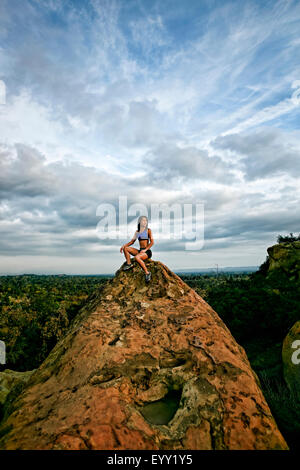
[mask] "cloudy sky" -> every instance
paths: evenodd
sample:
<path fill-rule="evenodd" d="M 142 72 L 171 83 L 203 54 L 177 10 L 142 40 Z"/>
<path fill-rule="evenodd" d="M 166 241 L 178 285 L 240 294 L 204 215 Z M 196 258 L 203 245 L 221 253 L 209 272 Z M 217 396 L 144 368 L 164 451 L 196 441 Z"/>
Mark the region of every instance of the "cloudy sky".
<path fill-rule="evenodd" d="M 172 269 L 259 265 L 265 260 L 267 247 L 276 243 L 277 234 L 300 233 L 300 4 L 298 0 L 246 1 L 200 0 L 0 0 L 0 274 L 31 273 L 114 273 L 124 260 L 119 247 L 131 239 L 139 215 L 148 215 L 154 238 L 153 259 L 160 260 Z M 197 202 L 204 208 L 204 242 L 201 249 L 187 250 L 185 238 L 162 237 L 151 213 L 153 204 L 183 208 L 186 203 L 195 210 Z M 100 206 L 106 204 L 115 209 L 119 239 L 108 229 L 108 238 L 99 237 Z M 142 207 L 141 212 L 132 212 L 126 223 L 119 221 L 121 196 L 127 198 L 128 208 Z"/>

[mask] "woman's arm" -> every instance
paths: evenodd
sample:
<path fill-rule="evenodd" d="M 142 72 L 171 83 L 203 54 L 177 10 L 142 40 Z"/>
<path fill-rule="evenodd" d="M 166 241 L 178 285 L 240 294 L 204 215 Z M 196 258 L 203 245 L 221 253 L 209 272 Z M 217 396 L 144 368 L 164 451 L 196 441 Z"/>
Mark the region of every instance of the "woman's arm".
<path fill-rule="evenodd" d="M 154 244 L 154 240 L 153 238 L 151 229 L 148 229 L 150 241 L 149 245 L 146 245 L 148 246 L 144 249 L 146 250 L 150 249 Z"/>
<path fill-rule="evenodd" d="M 137 233 L 136 231 L 132 239 L 126 244 L 122 245 L 121 249 L 121 253 L 124 248 L 125 247 L 132 245 L 135 241 L 137 237 Z"/>

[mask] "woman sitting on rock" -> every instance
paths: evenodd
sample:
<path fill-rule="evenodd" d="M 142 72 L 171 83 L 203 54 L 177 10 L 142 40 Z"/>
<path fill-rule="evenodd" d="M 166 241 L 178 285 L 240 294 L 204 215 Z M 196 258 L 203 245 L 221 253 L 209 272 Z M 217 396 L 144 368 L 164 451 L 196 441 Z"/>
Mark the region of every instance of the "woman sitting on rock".
<path fill-rule="evenodd" d="M 145 216 L 140 216 L 139 218 L 137 231 L 135 233 L 132 239 L 128 243 L 123 245 L 120 249 L 121 254 L 124 250 L 124 254 L 127 262 L 123 270 L 129 270 L 133 265 L 131 261 L 130 254 L 134 255 L 135 260 L 137 261 L 145 272 L 146 282 L 149 282 L 151 278 L 151 274 L 148 270 L 144 262 L 147 259 L 152 257 L 152 252 L 150 248 L 154 243 L 151 230 L 148 226 L 148 218 Z M 134 243 L 137 238 L 140 244 L 140 250 L 129 246 Z M 151 242 L 148 245 L 148 240 Z"/>

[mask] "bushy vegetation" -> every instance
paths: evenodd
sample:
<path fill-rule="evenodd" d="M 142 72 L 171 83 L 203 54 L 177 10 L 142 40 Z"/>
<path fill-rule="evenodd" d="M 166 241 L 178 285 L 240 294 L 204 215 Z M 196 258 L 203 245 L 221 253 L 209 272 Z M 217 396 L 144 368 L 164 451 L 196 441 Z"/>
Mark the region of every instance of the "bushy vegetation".
<path fill-rule="evenodd" d="M 5 368 L 21 371 L 31 370 L 38 367 L 43 361 L 57 342 L 65 333 L 72 320 L 83 305 L 92 291 L 108 279 L 96 276 L 71 276 L 22 275 L 18 276 L 0 276 L 0 339 L 6 343 L 6 361 Z"/>
<path fill-rule="evenodd" d="M 266 259 L 260 266 L 258 270 L 260 274 L 266 275 L 269 269 L 270 262 L 269 257 L 267 254 Z"/>
<path fill-rule="evenodd" d="M 289 233 L 291 234 L 285 236 L 279 235 L 278 235 L 277 239 L 277 243 L 282 243 L 289 242 L 300 241 L 300 233 L 298 236 L 294 236 L 293 233 Z"/>
<path fill-rule="evenodd" d="M 207 291 L 206 300 L 213 307 L 228 326 L 230 330 L 237 340 L 244 343 L 255 338 L 269 338 L 276 342 L 282 340 L 293 325 L 299 318 L 300 289 L 288 280 L 279 275 L 273 275 L 271 279 L 267 279 L 261 274 L 247 276 L 246 279 L 239 275 L 237 278 L 219 279 L 219 282 Z"/>
<path fill-rule="evenodd" d="M 284 381 L 280 377 L 270 378 L 265 371 L 261 371 L 259 376 L 264 395 L 279 428 L 286 440 L 290 448 L 298 451 L 300 435 L 300 403 L 294 395 L 288 388 Z"/>

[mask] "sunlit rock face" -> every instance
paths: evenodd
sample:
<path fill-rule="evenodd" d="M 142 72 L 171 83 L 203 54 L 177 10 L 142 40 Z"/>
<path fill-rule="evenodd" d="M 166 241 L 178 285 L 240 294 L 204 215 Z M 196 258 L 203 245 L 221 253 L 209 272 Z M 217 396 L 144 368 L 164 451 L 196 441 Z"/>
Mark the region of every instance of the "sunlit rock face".
<path fill-rule="evenodd" d="M 268 248 L 267 251 L 269 256 L 268 265 L 268 274 L 271 274 L 275 272 L 279 272 L 286 275 L 289 279 L 293 280 L 300 281 L 300 241 L 296 241 L 292 242 L 286 242 L 274 245 Z"/>
<path fill-rule="evenodd" d="M 9 414 L 3 421 L 0 428 L 0 449 L 96 449 L 100 450 L 149 449 L 288 449 L 287 445 L 277 427 L 262 393 L 257 376 L 252 370 L 243 348 L 239 346 L 217 314 L 200 296 L 162 263 L 151 259 L 145 262 L 152 274 L 151 282 L 146 285 L 144 273 L 138 264 L 128 271 L 118 270 L 113 278 L 100 290 L 92 295 L 75 319 L 64 338 L 60 340 L 40 367 L 34 372 L 22 393 L 15 400 Z"/>

